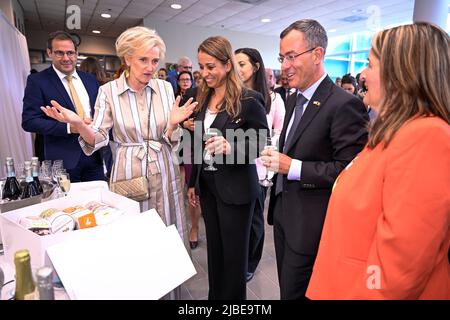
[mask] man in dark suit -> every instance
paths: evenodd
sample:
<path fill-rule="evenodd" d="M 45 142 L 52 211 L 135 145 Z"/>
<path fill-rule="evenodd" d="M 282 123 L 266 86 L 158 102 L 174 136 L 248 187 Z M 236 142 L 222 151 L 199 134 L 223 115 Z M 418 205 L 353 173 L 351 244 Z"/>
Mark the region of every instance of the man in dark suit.
<path fill-rule="evenodd" d="M 23 100 L 22 126 L 25 131 L 38 133 L 44 135 L 44 154 L 46 160 L 53 160 L 62 159 L 63 163 L 73 182 L 97 180 L 105 180 L 102 161 L 99 151 L 88 157 L 82 151 L 78 141 L 78 133 L 68 125 L 59 122 L 46 116 L 40 108 L 42 106 L 51 106 L 51 100 L 55 100 L 62 105 L 78 113 L 87 123 L 91 123 L 98 90 L 97 80 L 90 74 L 75 70 L 77 59 L 77 49 L 75 43 L 69 34 L 63 31 L 57 31 L 49 35 L 47 46 L 47 54 L 52 60 L 52 66 L 41 72 L 33 74 L 28 77 Z"/>
<path fill-rule="evenodd" d="M 287 79 L 287 77 L 282 71 L 280 77 L 281 82 L 281 86 L 274 89 L 273 91 L 277 93 L 279 93 L 283 100 L 285 107 L 288 99 L 288 98 L 291 94 L 291 88 Z"/>
<path fill-rule="evenodd" d="M 324 57 L 327 44 L 327 35 L 323 27 L 316 20 L 301 20 L 292 24 L 280 34 L 280 59 L 282 72 L 286 74 L 290 87 L 297 89 L 297 94 L 291 95 L 287 102 L 286 115 L 280 141 L 279 151 L 263 151 L 262 163 L 279 174 L 274 176 L 269 207 L 268 222 L 274 226 L 274 238 L 281 299 L 304 299 L 317 252 L 327 207 L 333 184 L 338 175 L 346 166 L 363 148 L 367 140 L 366 126 L 368 118 L 364 104 L 357 97 L 350 95 L 335 85 L 327 75 L 324 68 Z"/>

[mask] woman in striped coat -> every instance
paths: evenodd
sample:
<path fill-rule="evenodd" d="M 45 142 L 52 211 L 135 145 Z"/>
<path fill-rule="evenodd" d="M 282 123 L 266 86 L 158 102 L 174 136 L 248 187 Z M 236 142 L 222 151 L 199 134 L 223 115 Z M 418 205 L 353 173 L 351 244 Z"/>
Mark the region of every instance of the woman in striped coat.
<path fill-rule="evenodd" d="M 72 129 L 80 134 L 79 143 L 87 156 L 109 143 L 109 133 L 111 129 L 115 140 L 118 144 L 111 178 L 113 182 L 148 175 L 150 198 L 140 202 L 141 210 L 156 209 L 166 225 L 175 224 L 187 248 L 189 248 L 183 197 L 183 189 L 178 164 L 174 162 L 172 150 L 178 144 L 181 133 L 178 123 L 183 122 L 191 114 L 196 103 L 191 104 L 192 98 L 184 106 L 178 107 L 180 99 L 175 100 L 172 87 L 168 82 L 153 78 L 153 74 L 156 72 L 159 60 L 165 56 L 165 44 L 155 31 L 142 27 L 134 27 L 121 34 L 116 42 L 117 54 L 128 67 L 118 79 L 109 82 L 100 87 L 95 107 L 95 115 L 92 125 L 86 125 L 76 113 L 62 107 L 56 102 L 52 100 L 52 107 L 41 108 L 47 115 L 60 121 L 70 123 Z"/>

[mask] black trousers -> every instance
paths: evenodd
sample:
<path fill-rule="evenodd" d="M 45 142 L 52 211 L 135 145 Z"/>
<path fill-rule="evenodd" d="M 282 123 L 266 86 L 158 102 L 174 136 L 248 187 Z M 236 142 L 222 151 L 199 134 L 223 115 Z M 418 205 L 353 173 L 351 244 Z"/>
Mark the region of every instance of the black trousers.
<path fill-rule="evenodd" d="M 251 222 L 255 201 L 241 205 L 228 204 L 223 202 L 219 195 L 220 190 L 216 189 L 214 173 L 209 173 L 202 170 L 200 177 L 200 202 L 205 224 L 207 243 L 209 294 L 207 299 L 214 300 L 246 300 L 246 274 L 248 266 L 247 262 L 248 258 L 248 246 Z"/>
<path fill-rule="evenodd" d="M 281 194 L 275 197 L 274 218 L 274 222 L 273 227 L 278 276 L 280 289 L 280 298 L 283 300 L 302 300 L 307 298 L 305 296 L 311 276 L 313 267 L 315 261 L 316 255 L 307 255 L 296 251 L 288 245 L 285 237 L 283 221 L 289 221 L 288 216 L 295 213 L 295 208 L 282 208 Z"/>
<path fill-rule="evenodd" d="M 248 266 L 248 272 L 254 273 L 261 259 L 263 251 L 265 233 L 264 224 L 264 204 L 267 192 L 267 187 L 261 186 L 261 192 L 255 203 L 255 207 L 253 212 L 250 233 L 249 247 Z"/>

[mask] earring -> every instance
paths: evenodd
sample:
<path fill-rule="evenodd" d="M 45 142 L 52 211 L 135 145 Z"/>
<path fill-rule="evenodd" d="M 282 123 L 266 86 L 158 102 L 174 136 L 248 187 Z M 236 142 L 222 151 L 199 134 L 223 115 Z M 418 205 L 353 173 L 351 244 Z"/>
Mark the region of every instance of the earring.
<path fill-rule="evenodd" d="M 128 68 L 124 70 L 124 72 L 125 78 L 129 78 L 129 66 L 126 67 Z"/>

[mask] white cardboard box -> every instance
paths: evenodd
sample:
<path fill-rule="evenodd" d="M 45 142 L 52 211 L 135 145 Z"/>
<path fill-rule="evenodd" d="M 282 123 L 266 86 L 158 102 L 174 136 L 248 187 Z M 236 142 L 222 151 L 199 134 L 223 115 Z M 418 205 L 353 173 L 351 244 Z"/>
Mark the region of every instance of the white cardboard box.
<path fill-rule="evenodd" d="M 70 299 L 94 300 L 101 299 L 113 300 L 120 299 L 159 299 L 197 273 L 179 234 L 174 225 L 167 227 L 154 209 L 137 215 L 129 215 L 125 217 L 118 223 L 111 224 L 103 228 L 102 232 L 92 233 L 50 246 L 47 250 L 48 255 L 64 286 Z"/>
<path fill-rule="evenodd" d="M 15 252 L 22 249 L 27 249 L 30 251 L 32 268 L 37 268 L 43 266 L 45 262 L 45 252 L 47 247 L 64 241 L 78 237 L 82 237 L 84 234 L 101 232 L 102 226 L 91 228 L 43 236 L 40 236 L 24 228 L 18 223 L 21 217 L 33 215 L 38 215 L 44 210 L 49 208 L 64 209 L 71 206 L 84 204 L 90 201 L 98 201 L 122 210 L 127 214 L 139 214 L 140 210 L 139 203 L 135 201 L 119 195 L 104 189 L 96 189 L 88 191 L 81 191 L 65 197 L 45 202 L 5 213 L 0 216 L 0 227 L 2 231 L 2 235 L 3 245 L 7 262 L 13 263 Z"/>

